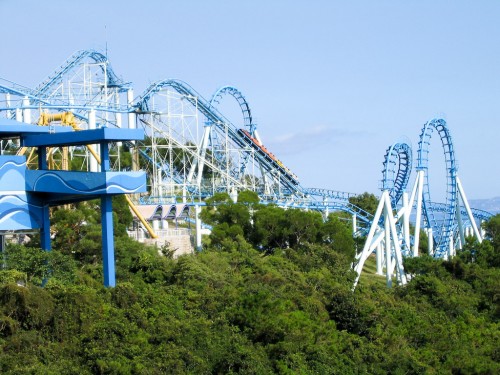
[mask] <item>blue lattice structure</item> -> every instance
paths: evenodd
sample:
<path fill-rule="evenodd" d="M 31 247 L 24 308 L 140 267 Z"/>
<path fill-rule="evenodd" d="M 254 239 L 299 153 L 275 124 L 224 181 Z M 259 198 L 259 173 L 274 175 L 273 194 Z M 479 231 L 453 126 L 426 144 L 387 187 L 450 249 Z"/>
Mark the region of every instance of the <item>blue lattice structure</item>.
<path fill-rule="evenodd" d="M 425 124 L 420 135 L 419 148 L 417 154 L 417 171 L 424 171 L 425 184 L 423 192 L 423 210 L 426 223 L 433 229 L 435 236 L 435 256 L 439 257 L 443 257 L 448 250 L 450 241 L 452 237 L 458 201 L 457 192 L 457 165 L 455 159 L 454 149 L 449 129 L 446 123 L 443 119 L 433 119 Z M 444 153 L 446 169 L 447 190 L 445 206 L 449 208 L 442 213 L 443 218 L 438 221 L 434 206 L 432 204 L 428 169 L 430 140 L 435 130 L 440 139 Z"/>
<path fill-rule="evenodd" d="M 382 191 L 389 190 L 392 206 L 396 207 L 408 185 L 412 167 L 412 152 L 411 147 L 406 143 L 403 142 L 399 143 L 395 143 L 388 148 L 385 155 L 383 165 Z"/>
<path fill-rule="evenodd" d="M 112 207 L 112 196 L 120 194 L 140 193 L 146 191 L 146 176 L 144 172 L 122 172 L 110 171 L 109 143 L 144 139 L 144 132 L 139 129 L 124 129 L 102 128 L 90 130 L 74 131 L 69 127 L 61 126 L 45 127 L 20 123 L 7 119 L 0 119 L 0 139 L 19 138 L 21 146 L 36 148 L 38 156 L 38 170 L 28 170 L 25 156 L 0 155 L 0 232 L 40 229 L 41 248 L 47 251 L 51 250 L 49 207 L 94 199 L 101 199 L 102 248 L 103 256 L 104 286 L 115 287 L 115 270 Z M 47 169 L 47 149 L 51 147 L 82 146 L 80 145 L 99 145 L 101 170 L 97 172 L 87 172 L 56 170 Z"/>
<path fill-rule="evenodd" d="M 160 237 L 148 223 L 171 217 L 166 208 L 180 201 L 195 208 L 196 217 L 204 199 L 218 192 L 227 192 L 234 198 L 239 191 L 252 190 L 258 194 L 262 203 L 321 211 L 325 217 L 331 212 L 339 210 L 352 215 L 353 231 L 357 236 L 368 234 L 365 248 L 357 256 L 356 270 L 360 275 L 364 261 L 375 251 L 377 255 L 377 273 L 381 274 L 384 256 L 387 278 L 397 266 L 401 283 L 405 280 L 401 255 L 418 256 L 420 227 L 427 232 L 430 253 L 436 257 L 452 257 L 472 234 L 481 242 L 479 222 L 492 217 L 490 213 L 470 208 L 458 175 L 451 135 L 444 119 L 434 119 L 425 124 L 418 143 L 418 152 L 412 154 L 410 143 L 395 143 L 387 149 L 384 159 L 381 196 L 377 215 L 371 215 L 348 201 L 354 194 L 326 189 L 304 188 L 298 177 L 274 154 L 265 145 L 258 132 L 253 111 L 240 90 L 233 86 L 222 86 L 208 101 L 185 82 L 172 79 L 161 80 L 150 85 L 142 94 L 134 98 L 133 86 L 114 72 L 105 54 L 90 49 L 76 52 L 34 89 L 0 79 L 0 115 L 26 123 L 43 125 L 64 124 L 79 129 L 99 129 L 89 133 L 80 132 L 76 135 L 66 127 L 45 128 L 28 125 L 5 123 L 14 126 L 11 135 L 5 126 L 0 138 L 20 138 L 23 148 L 33 147 L 38 149 L 39 160 L 45 161 L 46 148 L 68 145 L 99 144 L 102 150 L 103 164 L 101 170 L 87 149 L 84 156 L 91 173 L 49 170 L 42 161 L 37 170 L 27 170 L 25 158 L 4 155 L 0 163 L 0 231 L 33 228 L 41 231 L 45 249 L 50 249 L 48 214 L 47 206 L 97 198 L 103 201 L 103 212 L 111 213 L 107 197 L 127 192 L 133 193 L 144 191 L 138 175 L 113 172 L 109 171 L 108 141 L 124 139 L 135 140 L 137 133 L 115 133 L 116 128 L 142 126 L 147 138 L 134 144 L 132 166 L 149 168 L 150 193 L 137 200 L 141 209 L 129 202 L 132 210 L 152 239 Z M 429 173 L 430 143 L 436 136 L 440 138 L 446 165 L 446 201 L 442 203 L 432 202 Z M 224 114 L 220 104 L 229 95 L 238 103 L 243 119 L 242 125 L 236 127 Z M 201 249 L 201 222 L 197 220 L 196 246 Z M 407 190 L 412 169 L 417 175 L 412 189 Z M 4 142 L 0 149 L 11 150 L 15 147 Z M 120 161 L 118 152 L 113 160 L 119 170 Z M 112 254 L 105 255 L 105 271 Z M 153 216 L 146 214 L 152 206 L 155 210 Z M 74 153 L 72 157 L 81 158 L 82 153 Z M 115 277 L 109 269 L 108 280 Z M 103 240 L 110 233 L 103 230 Z"/>

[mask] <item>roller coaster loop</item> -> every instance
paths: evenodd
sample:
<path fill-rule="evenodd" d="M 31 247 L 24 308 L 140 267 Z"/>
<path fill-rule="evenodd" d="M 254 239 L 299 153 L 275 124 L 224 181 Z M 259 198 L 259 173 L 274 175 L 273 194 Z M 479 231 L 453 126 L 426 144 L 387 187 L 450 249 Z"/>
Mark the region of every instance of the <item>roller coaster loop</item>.
<path fill-rule="evenodd" d="M 213 95 L 210 100 L 210 105 L 214 107 L 219 104 L 221 99 L 223 95 L 228 94 L 234 97 L 240 106 L 243 116 L 244 122 L 244 126 L 248 128 L 250 134 L 253 134 L 256 126 L 253 122 L 251 111 L 247 101 L 240 91 L 236 88 L 232 86 L 223 86 L 216 91 Z"/>
<path fill-rule="evenodd" d="M 387 149 L 384 159 L 383 168 L 382 191 L 388 190 L 392 206 L 395 207 L 401 198 L 403 193 L 406 189 L 410 177 L 412 165 L 412 151 L 410 146 L 406 143 L 395 143 Z"/>
<path fill-rule="evenodd" d="M 425 181 L 423 191 L 423 210 L 424 218 L 430 228 L 431 227 L 435 236 L 435 248 L 434 257 L 443 257 L 447 253 L 453 232 L 455 218 L 455 214 L 457 209 L 457 165 L 456 165 L 453 145 L 450 133 L 446 123 L 443 119 L 433 119 L 425 124 L 420 135 L 419 147 L 417 155 L 417 171 L 424 171 L 424 175 Z M 430 138 L 435 130 L 440 138 L 444 153 L 446 168 L 447 191 L 445 204 L 448 209 L 440 215 L 440 220 L 437 221 L 434 207 L 431 200 L 428 167 Z"/>

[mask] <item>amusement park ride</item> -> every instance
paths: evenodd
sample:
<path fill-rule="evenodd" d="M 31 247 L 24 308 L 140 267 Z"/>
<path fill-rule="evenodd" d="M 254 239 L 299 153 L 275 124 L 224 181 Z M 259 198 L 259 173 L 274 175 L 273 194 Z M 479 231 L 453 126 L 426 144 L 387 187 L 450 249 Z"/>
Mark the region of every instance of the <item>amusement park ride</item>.
<path fill-rule="evenodd" d="M 422 130 L 417 152 L 414 184 L 408 191 L 413 161 L 412 148 L 407 143 L 396 143 L 387 149 L 383 164 L 382 191 L 377 212 L 373 216 L 348 201 L 354 194 L 323 189 L 305 188 L 294 173 L 265 147 L 259 135 L 246 99 L 236 87 L 225 86 L 216 91 L 210 100 L 206 100 L 187 84 L 178 80 L 162 80 L 151 85 L 136 98 L 131 84 L 123 81 L 114 72 L 106 56 L 96 50 L 78 51 L 45 80 L 33 89 L 0 79 L 0 123 L 1 155 L 25 165 L 25 174 L 44 173 L 65 175 L 59 181 L 61 186 L 72 168 L 85 172 L 89 179 L 98 178 L 99 174 L 115 171 L 124 179 L 133 175 L 137 183 L 122 185 L 121 193 L 127 193 L 127 200 L 138 221 L 139 229 L 150 238 L 159 238 L 159 222 L 184 216 L 193 211 L 196 223 L 196 246 L 201 247 L 201 224 L 197 216 L 205 198 L 219 192 L 226 192 L 235 198 L 239 191 L 250 190 L 257 192 L 263 204 L 274 204 L 284 208 L 297 208 L 321 211 L 325 216 L 334 211 L 343 211 L 352 215 L 354 236 L 366 236 L 366 242 L 353 266 L 359 276 L 368 257 L 375 253 L 378 274 L 386 274 L 388 286 L 395 274 L 398 283 L 407 283 L 402 261 L 404 256 L 418 256 L 420 230 L 425 229 L 429 239 L 429 251 L 433 256 L 443 258 L 452 256 L 464 243 L 468 235 L 483 240 L 478 223 L 489 218 L 492 214 L 470 208 L 458 175 L 452 140 L 446 122 L 438 118 L 427 122 Z M 433 135 L 439 137 L 444 151 L 447 181 L 446 203 L 432 202 L 428 175 L 429 145 Z M 243 116 L 243 128 L 236 127 L 217 108 L 226 95 L 237 101 Z M 47 196 L 55 197 L 58 193 L 48 181 L 45 194 L 34 197 L 43 217 L 48 215 L 48 207 L 68 200 L 48 200 Z M 30 224 L 20 228 L 10 224 L 9 212 L 0 206 L 0 232 L 4 234 L 16 230 L 29 230 Z M 101 197 L 105 213 L 109 210 L 109 195 L 119 192 L 104 189 L 98 194 L 89 194 L 82 189 L 74 200 L 90 199 L 86 196 Z M 0 203 L 8 198 L 7 174 L 0 173 Z M 139 188 L 140 169 L 146 172 L 148 189 Z M 15 133 L 3 132 L 1 128 L 7 125 L 16 127 Z M 47 234 L 43 219 L 40 225 L 31 225 Z M 114 285 L 114 275 L 108 275 L 107 285 Z M 143 140 L 137 131 L 146 134 Z M 102 159 L 106 166 L 100 166 Z"/>

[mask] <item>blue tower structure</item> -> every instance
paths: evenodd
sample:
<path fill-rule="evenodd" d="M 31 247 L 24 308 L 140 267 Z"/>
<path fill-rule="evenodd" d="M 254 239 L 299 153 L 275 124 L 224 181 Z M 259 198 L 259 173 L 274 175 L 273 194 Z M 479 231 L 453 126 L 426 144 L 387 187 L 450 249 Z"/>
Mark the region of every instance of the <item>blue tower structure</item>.
<path fill-rule="evenodd" d="M 30 125 L 7 119 L 0 119 L 0 140 L 18 138 L 22 147 L 36 147 L 38 155 L 38 170 L 28 170 L 25 156 L 0 155 L 0 232 L 21 230 L 40 229 L 41 248 L 47 251 L 51 251 L 49 207 L 99 198 L 101 203 L 102 244 L 104 285 L 108 287 L 116 286 L 112 210 L 112 195 L 146 192 L 146 172 L 120 172 L 110 171 L 109 143 L 144 139 L 144 133 L 142 129 L 103 128 L 78 131 L 66 126 L 45 126 Z M 82 145 L 100 145 L 101 172 L 89 172 L 54 170 L 49 170 L 47 163 L 47 147 L 79 146 Z"/>

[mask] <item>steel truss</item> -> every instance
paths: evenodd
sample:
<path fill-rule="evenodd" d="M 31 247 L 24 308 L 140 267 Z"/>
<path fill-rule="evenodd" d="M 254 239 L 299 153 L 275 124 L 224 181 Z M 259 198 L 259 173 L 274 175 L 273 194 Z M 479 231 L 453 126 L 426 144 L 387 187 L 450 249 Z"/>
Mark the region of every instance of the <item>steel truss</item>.
<path fill-rule="evenodd" d="M 239 191 L 250 190 L 257 192 L 263 203 L 271 203 L 279 206 L 318 210 L 326 216 L 333 211 L 343 211 L 352 215 L 353 231 L 359 236 L 369 234 L 373 228 L 372 237 L 358 257 L 356 269 L 361 272 L 363 262 L 380 244 L 391 243 L 389 271 L 400 270 L 399 251 L 404 256 L 413 256 L 418 248 L 420 225 L 430 234 L 434 257 L 450 256 L 450 250 L 464 243 L 466 235 L 473 233 L 479 240 L 481 234 L 475 222 L 491 217 L 489 213 L 469 208 L 458 174 L 451 137 L 445 120 L 435 119 L 425 124 L 420 137 L 416 163 L 417 176 L 411 194 L 406 193 L 413 163 L 411 148 L 407 143 L 399 142 L 388 148 L 384 159 L 381 204 L 378 217 L 369 214 L 348 202 L 354 194 L 323 189 L 304 188 L 295 174 L 265 146 L 258 132 L 250 106 L 241 91 L 232 86 L 223 86 L 207 101 L 184 81 L 169 79 L 153 83 L 134 100 L 133 87 L 116 75 L 106 56 L 98 51 L 77 51 L 33 90 L 5 80 L 0 80 L 0 91 L 3 95 L 0 105 L 0 112 L 7 117 L 23 122 L 48 126 L 62 124 L 81 129 L 104 127 L 144 127 L 148 137 L 145 142 L 125 145 L 134 154 L 130 168 L 136 169 L 144 165 L 149 175 L 150 194 L 141 198 L 141 203 L 165 203 L 182 201 L 197 206 L 205 198 L 219 192 L 228 192 L 234 199 Z M 428 174 L 429 145 L 434 132 L 440 138 L 445 158 L 447 181 L 446 203 L 432 203 Z M 73 148 L 68 150 L 53 150 L 55 164 L 68 157 L 72 163 L 79 162 L 84 169 L 97 170 L 98 148 Z M 225 96 L 237 101 L 243 120 L 243 127 L 239 128 L 230 122 L 217 108 Z M 11 142 L 2 142 L 2 152 L 27 152 Z M 120 169 L 120 145 L 114 145 L 113 169 Z M 411 235 L 408 228 L 410 221 L 415 223 L 415 232 Z M 379 267 L 385 257 L 380 256 Z"/>
<path fill-rule="evenodd" d="M 455 160 L 453 144 L 449 130 L 445 121 L 441 119 L 433 119 L 425 124 L 421 133 L 417 158 L 416 177 L 410 197 L 405 190 L 409 178 L 411 162 L 411 147 L 407 144 L 397 143 L 390 147 L 385 155 L 382 185 L 382 196 L 363 250 L 357 256 L 357 261 L 353 266 L 358 275 L 355 286 L 358 282 L 365 261 L 375 251 L 377 262 L 377 273 L 381 274 L 384 267 L 388 286 L 392 284 L 392 278 L 395 268 L 397 281 L 401 284 L 405 284 L 407 280 L 401 260 L 403 256 L 418 256 L 421 225 L 428 236 L 428 253 L 437 258 L 448 258 L 454 256 L 457 249 L 463 248 L 467 236 L 474 236 L 478 242 L 482 242 L 482 235 L 477 224 L 493 215 L 486 212 L 471 209 L 462 185 L 457 173 L 458 169 Z M 439 135 L 444 152 L 447 183 L 447 194 L 446 203 L 436 203 L 431 200 L 428 168 L 430 139 L 434 131 Z M 410 219 L 414 224 L 414 230 L 410 233 Z"/>

